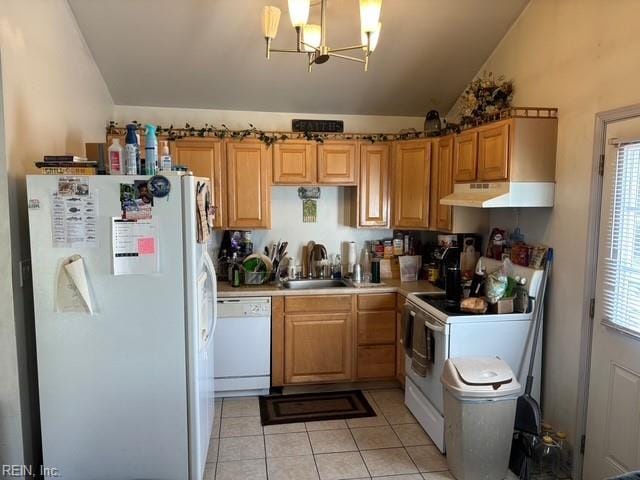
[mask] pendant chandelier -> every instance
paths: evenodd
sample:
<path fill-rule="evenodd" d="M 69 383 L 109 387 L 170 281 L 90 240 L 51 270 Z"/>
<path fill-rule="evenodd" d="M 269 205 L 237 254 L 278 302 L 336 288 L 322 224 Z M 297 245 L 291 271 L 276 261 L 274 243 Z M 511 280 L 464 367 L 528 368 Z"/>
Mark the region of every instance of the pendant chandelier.
<path fill-rule="evenodd" d="M 263 31 L 266 42 L 266 56 L 269 60 L 271 52 L 292 53 L 306 54 L 308 61 L 308 71 L 311 72 L 313 65 L 325 63 L 332 57 L 363 63 L 364 71 L 368 70 L 369 57 L 377 45 L 382 24 L 379 22 L 382 0 L 360 0 L 361 45 L 357 45 L 337 48 L 329 48 L 326 43 L 326 0 L 320 0 L 312 4 L 310 0 L 288 0 L 289 13 L 292 24 L 296 32 L 297 44 L 295 49 L 275 49 L 271 47 L 273 39 L 276 37 L 281 13 L 280 9 L 274 6 L 264 6 L 262 19 Z M 320 5 L 320 25 L 308 23 L 310 7 Z M 346 55 L 342 52 L 355 51 L 363 52 L 363 57 Z"/>

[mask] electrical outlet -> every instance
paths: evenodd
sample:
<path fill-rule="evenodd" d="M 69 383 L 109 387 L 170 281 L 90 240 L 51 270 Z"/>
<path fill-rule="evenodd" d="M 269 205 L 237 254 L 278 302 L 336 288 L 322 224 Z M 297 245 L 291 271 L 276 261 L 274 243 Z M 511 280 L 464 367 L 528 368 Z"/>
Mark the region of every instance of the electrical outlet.
<path fill-rule="evenodd" d="M 19 276 L 20 288 L 24 288 L 26 282 L 31 282 L 31 263 L 30 259 L 26 259 L 19 262 L 20 271 L 19 269 Z"/>

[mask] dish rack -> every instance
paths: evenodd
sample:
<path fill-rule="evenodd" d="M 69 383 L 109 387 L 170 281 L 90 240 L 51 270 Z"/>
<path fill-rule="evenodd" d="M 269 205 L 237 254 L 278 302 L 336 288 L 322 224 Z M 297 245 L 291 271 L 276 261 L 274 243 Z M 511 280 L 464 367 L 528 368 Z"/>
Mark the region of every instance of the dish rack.
<path fill-rule="evenodd" d="M 240 265 L 240 269 L 243 283 L 249 285 L 260 285 L 266 283 L 270 278 L 272 272 L 266 271 L 250 271 L 245 269 L 244 265 Z"/>

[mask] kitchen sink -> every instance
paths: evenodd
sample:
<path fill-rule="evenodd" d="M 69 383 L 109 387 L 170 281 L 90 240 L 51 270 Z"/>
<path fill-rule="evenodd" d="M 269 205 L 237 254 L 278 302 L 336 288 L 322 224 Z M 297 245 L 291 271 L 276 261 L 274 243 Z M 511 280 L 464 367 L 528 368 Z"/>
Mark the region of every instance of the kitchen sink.
<path fill-rule="evenodd" d="M 298 280 L 287 280 L 282 283 L 283 288 L 298 290 L 315 289 L 334 288 L 347 287 L 348 285 L 345 281 L 337 279 L 302 279 Z"/>

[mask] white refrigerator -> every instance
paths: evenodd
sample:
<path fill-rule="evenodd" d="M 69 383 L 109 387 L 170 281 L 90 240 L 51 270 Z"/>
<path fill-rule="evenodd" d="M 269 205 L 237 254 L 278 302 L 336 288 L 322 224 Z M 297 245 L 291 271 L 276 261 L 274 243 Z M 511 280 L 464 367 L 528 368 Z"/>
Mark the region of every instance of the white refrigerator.
<path fill-rule="evenodd" d="M 197 243 L 196 191 L 200 178 L 167 174 L 170 190 L 167 197 L 153 199 L 151 231 L 138 219 L 150 238 L 138 239 L 140 258 L 146 257 L 146 272 L 114 275 L 116 261 L 135 264 L 136 258 L 115 257 L 113 233 L 118 217 L 122 217 L 120 187 L 150 178 L 143 176 L 90 176 L 73 179 L 57 176 L 29 175 L 27 185 L 34 296 L 39 395 L 44 466 L 57 469 L 60 477 L 69 480 L 202 479 L 214 420 L 213 352 L 216 311 L 216 276 L 206 243 Z M 61 311 L 59 279 L 62 261 L 76 254 L 83 259 L 93 313 Z M 67 197 L 61 204 L 59 195 L 69 195 L 69 182 L 80 182 L 78 207 Z"/>

